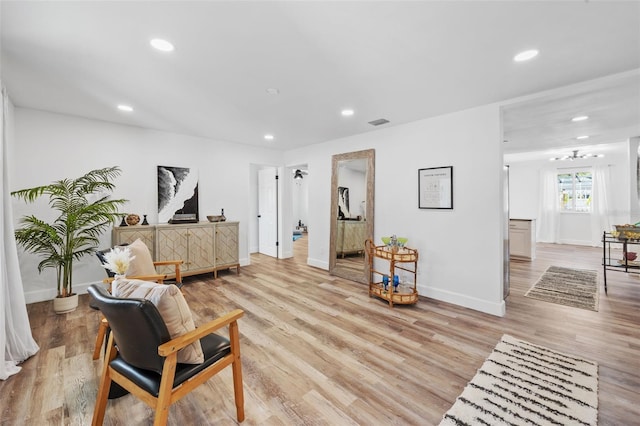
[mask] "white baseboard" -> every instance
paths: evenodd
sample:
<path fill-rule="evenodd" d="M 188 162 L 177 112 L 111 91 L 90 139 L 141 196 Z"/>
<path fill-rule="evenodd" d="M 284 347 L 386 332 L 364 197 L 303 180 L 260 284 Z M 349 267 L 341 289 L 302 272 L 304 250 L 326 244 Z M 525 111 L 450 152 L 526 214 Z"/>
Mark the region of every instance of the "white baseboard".
<path fill-rule="evenodd" d="M 568 239 L 570 240 L 562 240 L 558 243 L 561 244 L 573 245 L 588 246 L 592 246 L 592 242 L 590 241 L 578 240 L 574 240 Z"/>
<path fill-rule="evenodd" d="M 504 300 L 497 303 L 495 302 L 484 300 L 440 289 L 418 286 L 418 291 L 419 295 L 431 298 L 482 312 L 501 317 L 505 316 L 506 310 L 506 305 Z"/>
<path fill-rule="evenodd" d="M 44 289 L 40 290 L 36 290 L 30 291 L 24 293 L 25 303 L 28 304 L 51 300 L 56 297 L 57 293 L 57 289 Z M 93 284 L 102 284 L 102 281 L 95 281 L 97 282 L 92 282 L 77 284 L 73 284 L 73 291 L 78 294 L 86 294 L 89 286 Z"/>

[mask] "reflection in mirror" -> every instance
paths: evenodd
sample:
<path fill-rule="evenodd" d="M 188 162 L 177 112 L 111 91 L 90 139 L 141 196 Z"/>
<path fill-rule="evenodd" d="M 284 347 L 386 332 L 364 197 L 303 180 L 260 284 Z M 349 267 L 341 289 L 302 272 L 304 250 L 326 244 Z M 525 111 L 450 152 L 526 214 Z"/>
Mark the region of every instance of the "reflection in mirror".
<path fill-rule="evenodd" d="M 362 283 L 368 283 L 369 266 L 364 247 L 365 241 L 373 238 L 374 210 L 374 170 L 375 150 L 367 150 L 334 155 L 332 159 L 332 184 L 331 213 L 329 269 L 331 274 Z"/>

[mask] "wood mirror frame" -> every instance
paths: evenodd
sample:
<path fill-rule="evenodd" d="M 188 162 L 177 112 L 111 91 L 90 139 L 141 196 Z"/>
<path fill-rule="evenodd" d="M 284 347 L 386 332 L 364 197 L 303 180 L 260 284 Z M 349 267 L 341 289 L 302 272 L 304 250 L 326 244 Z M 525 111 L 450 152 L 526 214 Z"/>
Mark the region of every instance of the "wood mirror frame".
<path fill-rule="evenodd" d="M 375 149 L 332 155 L 331 202 L 330 227 L 329 268 L 330 274 L 362 283 L 369 283 L 369 268 L 368 255 L 363 247 L 366 239 L 373 239 L 374 223 L 374 215 Z M 365 182 L 365 209 L 366 235 L 362 242 L 362 249 L 364 254 L 362 271 L 357 271 L 351 268 L 342 267 L 337 261 L 337 242 L 336 240 L 338 233 L 337 227 L 338 223 L 338 182 L 340 165 L 353 160 L 364 160 L 366 165 Z"/>

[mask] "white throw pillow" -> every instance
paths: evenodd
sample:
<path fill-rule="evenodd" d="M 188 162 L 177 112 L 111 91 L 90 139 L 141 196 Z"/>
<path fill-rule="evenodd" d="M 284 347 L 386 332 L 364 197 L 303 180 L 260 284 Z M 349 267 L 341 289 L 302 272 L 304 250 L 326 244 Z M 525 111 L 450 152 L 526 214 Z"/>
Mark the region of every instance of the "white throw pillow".
<path fill-rule="evenodd" d="M 130 250 L 130 254 L 134 257 L 131 261 L 127 270 L 126 275 L 131 277 L 140 276 L 148 276 L 157 274 L 150 251 L 145 243 L 137 238 L 134 242 L 127 246 Z"/>
<path fill-rule="evenodd" d="M 124 298 L 136 298 L 149 300 L 156 306 L 166 325 L 172 339 L 195 329 L 195 325 L 189 307 L 180 290 L 174 285 L 158 284 L 141 280 L 124 278 L 113 281 L 112 293 L 115 297 Z M 178 363 L 195 364 L 201 364 L 205 359 L 199 339 L 193 343 L 178 351 L 177 359 Z"/>

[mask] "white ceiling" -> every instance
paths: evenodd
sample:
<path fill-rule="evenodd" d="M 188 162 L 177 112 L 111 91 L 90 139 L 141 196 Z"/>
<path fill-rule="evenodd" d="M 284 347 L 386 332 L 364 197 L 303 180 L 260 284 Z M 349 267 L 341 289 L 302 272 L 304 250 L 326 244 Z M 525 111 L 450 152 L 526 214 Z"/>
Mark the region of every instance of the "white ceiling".
<path fill-rule="evenodd" d="M 625 150 L 625 144 L 621 143 L 634 136 L 640 136 L 640 69 L 537 94 L 522 101 L 513 101 L 503 107 L 504 143 L 503 147 L 508 159 L 512 161 L 516 159 L 520 161 L 539 158 L 548 158 L 571 154 L 573 150 L 579 150 L 581 154 L 594 153 L 604 153 L 610 150 Z M 588 116 L 587 120 L 574 123 L 571 119 L 578 116 Z M 581 136 L 588 136 L 588 139 L 576 139 Z"/>
<path fill-rule="evenodd" d="M 525 100 L 504 107 L 505 152 L 522 152 L 576 144 L 573 138 L 578 130 L 594 134 L 589 142 L 614 141 L 640 134 L 640 2 L 590 1 L 535 2 L 427 1 L 290 2 L 154 1 L 55 1 L 0 1 L 1 77 L 15 105 L 220 140 L 287 149 L 330 140 L 481 105 L 518 98 Z M 176 45 L 176 51 L 166 54 L 149 48 L 149 39 L 162 36 Z M 528 48 L 540 49 L 540 56 L 527 63 L 513 63 L 512 56 Z M 579 127 L 567 121 L 576 112 L 593 117 Z M 131 104 L 136 111 L 127 114 L 115 109 L 119 103 Z M 375 128 L 366 122 L 383 117 L 391 123 Z M 356 115 L 342 118 L 339 110 L 350 106 Z M 270 143 L 262 138 L 267 132 L 276 136 Z M 278 95 L 267 94 L 268 87 L 280 89 Z M 581 83 L 568 90 L 557 88 Z M 531 96 L 542 91 L 546 96 Z"/>

